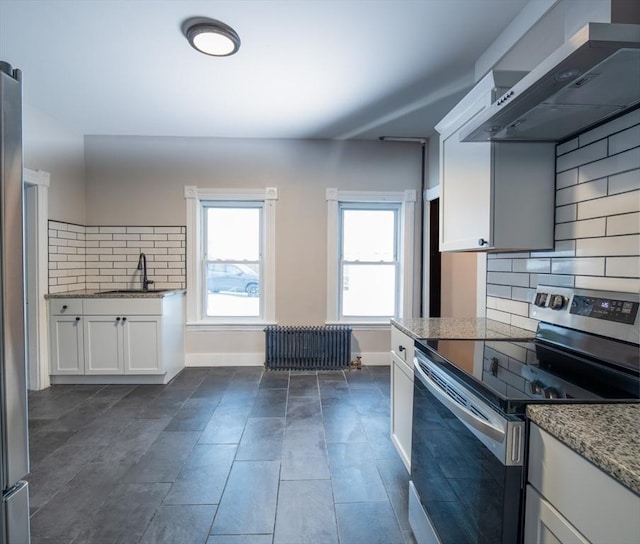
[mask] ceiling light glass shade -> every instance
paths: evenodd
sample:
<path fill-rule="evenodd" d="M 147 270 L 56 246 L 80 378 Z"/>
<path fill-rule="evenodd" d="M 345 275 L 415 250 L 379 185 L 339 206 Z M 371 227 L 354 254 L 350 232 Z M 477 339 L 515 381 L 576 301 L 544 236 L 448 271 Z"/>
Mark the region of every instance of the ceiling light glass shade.
<path fill-rule="evenodd" d="M 213 56 L 228 56 L 237 52 L 240 46 L 240 39 L 237 33 L 229 26 L 219 21 L 212 19 L 204 19 L 200 18 L 186 23 L 184 32 L 189 42 L 194 48 L 202 53 Z"/>

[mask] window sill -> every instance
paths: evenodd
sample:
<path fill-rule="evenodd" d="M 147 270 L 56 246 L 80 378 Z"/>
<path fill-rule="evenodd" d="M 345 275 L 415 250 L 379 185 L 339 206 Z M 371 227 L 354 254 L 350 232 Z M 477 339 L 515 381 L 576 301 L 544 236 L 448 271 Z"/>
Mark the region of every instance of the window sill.
<path fill-rule="evenodd" d="M 350 326 L 354 330 L 361 330 L 380 329 L 389 327 L 391 324 L 391 318 L 387 319 L 389 320 L 383 321 L 326 321 L 325 324 L 328 325 L 337 325 Z"/>
<path fill-rule="evenodd" d="M 185 326 L 187 331 L 262 331 L 266 326 L 275 325 L 278 323 L 266 321 L 244 322 L 234 322 L 230 321 L 224 323 L 220 322 L 202 321 L 195 321 L 191 322 L 187 322 Z"/>

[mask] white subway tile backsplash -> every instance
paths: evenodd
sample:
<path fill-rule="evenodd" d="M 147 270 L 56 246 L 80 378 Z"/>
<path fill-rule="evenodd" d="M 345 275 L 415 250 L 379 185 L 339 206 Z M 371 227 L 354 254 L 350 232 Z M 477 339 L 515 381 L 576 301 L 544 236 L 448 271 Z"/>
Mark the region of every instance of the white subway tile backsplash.
<path fill-rule="evenodd" d="M 609 154 L 612 155 L 631 149 L 631 148 L 640 146 L 640 124 L 612 135 L 609 138 Z"/>
<path fill-rule="evenodd" d="M 512 287 L 512 294 L 511 298 L 514 300 L 517 300 L 525 302 L 532 303 L 535 297 L 535 289 L 518 287 Z"/>
<path fill-rule="evenodd" d="M 604 178 L 593 181 L 573 186 L 556 191 L 556 206 L 560 206 L 594 199 L 598 199 L 607 195 L 607 179 Z"/>
<path fill-rule="evenodd" d="M 513 272 L 525 272 L 546 273 L 550 273 L 550 259 L 540 258 L 531 258 L 529 259 L 515 259 L 513 262 Z"/>
<path fill-rule="evenodd" d="M 495 271 L 512 272 L 512 259 L 493 259 L 487 261 L 487 271 Z"/>
<path fill-rule="evenodd" d="M 488 283 L 524 287 L 528 286 L 529 280 L 528 274 L 520 273 L 498 272 L 487 272 L 487 279 Z"/>
<path fill-rule="evenodd" d="M 605 265 L 605 261 L 604 257 L 598 257 L 596 258 L 561 258 L 552 260 L 552 268 L 551 270 L 553 274 L 591 275 L 604 275 Z"/>
<path fill-rule="evenodd" d="M 613 175 L 630 170 L 640 168 L 640 148 L 635 148 L 619 154 L 579 167 L 579 183 L 583 183 L 589 181 Z"/>
<path fill-rule="evenodd" d="M 511 323 L 511 314 L 491 309 L 487 309 L 486 314 L 487 318 L 504 323 L 509 324 Z"/>
<path fill-rule="evenodd" d="M 623 278 L 605 277 L 583 276 L 576 276 L 575 286 L 584 289 L 591 289 L 615 291 L 636 293 L 640 291 L 640 279 L 636 278 Z"/>
<path fill-rule="evenodd" d="M 559 189 L 578 184 L 578 168 L 574 168 L 564 172 L 558 173 L 556 177 L 556 189 Z"/>
<path fill-rule="evenodd" d="M 579 139 L 580 145 L 584 146 L 596 140 L 608 137 L 609 135 L 614 134 L 636 124 L 640 123 L 640 110 L 636 110 L 582 134 L 578 137 Z"/>
<path fill-rule="evenodd" d="M 637 255 L 640 251 L 640 235 L 626 235 L 622 236 L 614 236 L 598 238 L 578 240 L 576 242 L 576 255 L 581 257 L 596 256 L 628 256 Z"/>
<path fill-rule="evenodd" d="M 525 302 L 503 299 L 497 299 L 497 304 L 496 309 L 502 311 L 514 314 L 523 316 L 528 317 L 529 313 L 529 304 Z"/>
<path fill-rule="evenodd" d="M 487 289 L 487 295 L 504 298 L 512 298 L 512 286 L 503 285 L 487 284 L 486 291 Z"/>
<path fill-rule="evenodd" d="M 586 219 L 594 217 L 602 217 L 633 212 L 640 211 L 640 191 L 635 191 L 630 193 L 625 193 L 604 197 L 596 201 L 582 202 L 578 204 L 578 219 Z"/>
<path fill-rule="evenodd" d="M 609 177 L 609 181 L 608 194 L 612 195 L 613 194 L 621 193 L 640 189 L 640 169 L 635 169 Z"/>
<path fill-rule="evenodd" d="M 640 212 L 632 213 L 607 217 L 607 227 L 606 232 L 607 236 L 626 234 L 632 234 L 640 232 Z"/>
<path fill-rule="evenodd" d="M 557 157 L 556 164 L 556 171 L 561 172 L 601 159 L 607 156 L 607 140 L 601 140 L 579 148 L 573 151 Z"/>
<path fill-rule="evenodd" d="M 561 206 L 556 208 L 555 213 L 555 220 L 556 224 L 574 221 L 577 219 L 577 204 L 569 204 L 571 205 Z"/>
<path fill-rule="evenodd" d="M 555 247 L 553 251 L 546 251 L 532 252 L 531 255 L 533 257 L 570 257 L 575 255 L 575 240 L 561 240 L 555 242 Z"/>
<path fill-rule="evenodd" d="M 99 228 L 99 232 L 102 233 L 117 233 L 122 234 L 126 233 L 126 227 L 120 226 L 100 226 Z"/>
<path fill-rule="evenodd" d="M 606 231 L 606 219 L 603 217 L 599 217 L 601 218 L 557 224 L 555 228 L 555 239 L 558 240 L 575 239 L 593 237 L 604 236 Z"/>
<path fill-rule="evenodd" d="M 553 286 L 574 287 L 574 276 L 570 275 L 537 274 L 531 274 L 529 280 L 530 282 L 528 286 L 535 289 L 538 285 L 547 285 Z"/>
<path fill-rule="evenodd" d="M 154 228 L 152 227 L 132 227 L 130 226 L 126 228 L 126 232 L 130 234 L 150 234 L 154 232 Z"/>
<path fill-rule="evenodd" d="M 579 139 L 576 137 L 556 147 L 556 155 L 559 156 L 574 150 L 579 147 Z"/>
<path fill-rule="evenodd" d="M 154 280 L 156 288 L 186 288 L 186 272 L 185 268 L 186 252 L 185 247 L 186 227 L 125 226 L 89 227 L 49 221 L 49 280 L 50 292 L 63 292 L 86 289 L 129 288 L 140 284 L 140 272 L 136 269 L 140 252 L 147 254 L 148 270 L 150 279 Z M 140 240 L 145 236 L 153 238 L 148 240 Z"/>
<path fill-rule="evenodd" d="M 606 276 L 627 277 L 636 278 L 640 278 L 640 256 L 634 256 L 630 257 L 608 257 L 606 260 Z"/>
<path fill-rule="evenodd" d="M 534 319 L 517 315 L 512 315 L 511 322 L 512 325 L 527 330 L 534 332 L 537 330 L 538 321 Z"/>

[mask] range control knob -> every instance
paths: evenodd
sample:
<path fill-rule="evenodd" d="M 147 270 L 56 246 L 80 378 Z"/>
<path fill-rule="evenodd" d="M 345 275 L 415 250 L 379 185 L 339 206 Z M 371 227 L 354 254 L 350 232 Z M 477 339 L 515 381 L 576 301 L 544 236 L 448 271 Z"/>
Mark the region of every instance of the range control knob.
<path fill-rule="evenodd" d="M 546 293 L 540 292 L 538 293 L 537 293 L 535 298 L 534 305 L 539 307 L 543 307 L 547 304 L 548 294 Z"/>
<path fill-rule="evenodd" d="M 568 299 L 562 295 L 552 295 L 550 300 L 549 307 L 553 310 L 561 310 L 566 306 Z"/>

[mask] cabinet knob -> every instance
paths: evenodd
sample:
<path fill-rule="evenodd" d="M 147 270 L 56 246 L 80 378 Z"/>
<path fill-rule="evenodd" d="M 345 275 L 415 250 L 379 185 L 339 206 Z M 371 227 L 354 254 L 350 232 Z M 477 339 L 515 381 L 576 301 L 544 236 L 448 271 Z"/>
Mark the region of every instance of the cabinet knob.
<path fill-rule="evenodd" d="M 406 348 L 404 346 L 400 345 L 399 345 L 398 349 L 400 353 L 401 352 L 405 351 Z"/>
<path fill-rule="evenodd" d="M 76 317 L 75 320 L 77 322 L 79 322 L 81 318 L 80 317 Z"/>
<path fill-rule="evenodd" d="M 483 246 L 488 245 L 488 241 L 483 238 L 481 238 L 478 240 L 478 244 L 479 246 Z"/>
<path fill-rule="evenodd" d="M 116 317 L 116 321 L 118 322 L 122 319 L 120 317 Z"/>
<path fill-rule="evenodd" d="M 126 316 L 125 318 L 124 316 L 122 319 L 123 322 L 127 320 Z"/>
<path fill-rule="evenodd" d="M 68 309 L 68 306 L 67 305 L 63 305 L 62 308 L 63 311 Z"/>

